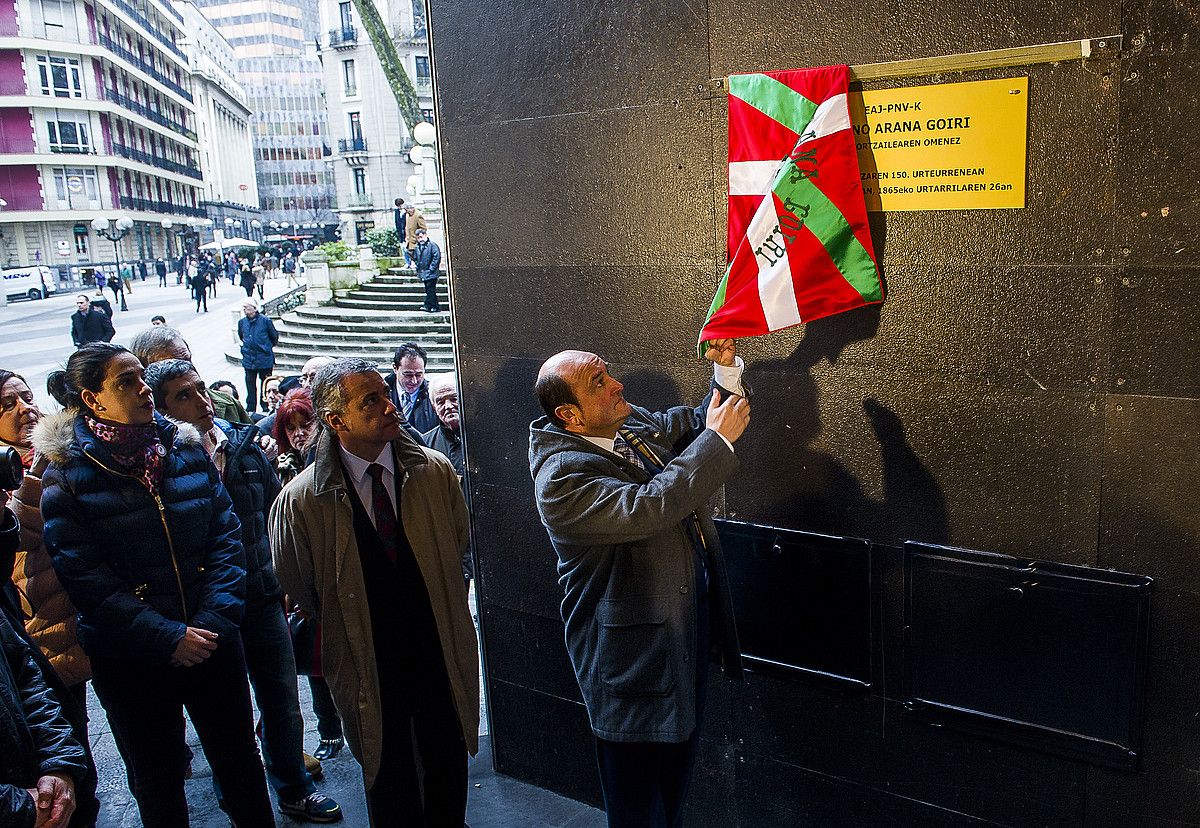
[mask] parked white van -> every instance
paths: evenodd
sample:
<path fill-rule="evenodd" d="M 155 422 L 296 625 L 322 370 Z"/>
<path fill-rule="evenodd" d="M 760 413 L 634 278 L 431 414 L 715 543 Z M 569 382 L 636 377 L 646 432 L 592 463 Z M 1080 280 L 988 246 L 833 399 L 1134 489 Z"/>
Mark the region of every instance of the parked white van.
<path fill-rule="evenodd" d="M 56 289 L 56 283 L 55 278 L 50 268 L 46 266 L 35 266 L 34 267 L 3 269 L 0 274 L 3 284 L 3 289 L 8 299 L 27 297 L 33 300 L 37 300 L 54 293 Z"/>

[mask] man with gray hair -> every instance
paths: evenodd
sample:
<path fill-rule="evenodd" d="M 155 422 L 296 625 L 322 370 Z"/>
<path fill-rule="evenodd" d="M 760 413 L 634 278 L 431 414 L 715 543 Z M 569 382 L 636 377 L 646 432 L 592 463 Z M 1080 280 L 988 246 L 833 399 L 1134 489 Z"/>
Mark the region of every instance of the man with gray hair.
<path fill-rule="evenodd" d="M 177 329 L 166 325 L 156 325 L 139 332 L 131 342 L 129 348 L 145 367 L 165 359 L 175 359 L 191 361 L 192 354 L 186 341 Z M 208 396 L 213 405 L 215 415 L 229 422 L 250 424 L 252 421 L 244 406 L 230 395 L 223 392 L 208 389 Z"/>
<path fill-rule="evenodd" d="M 416 443 L 408 434 L 376 365 L 361 359 L 342 359 L 321 368 L 311 385 L 318 425 L 314 462 L 287 485 L 271 509 L 269 527 L 277 576 L 292 601 L 322 623 L 322 666 L 342 718 L 350 748 L 362 766 L 371 825 L 464 825 L 467 789 L 467 753 L 477 752 L 479 699 L 477 642 L 460 571 L 460 557 L 467 543 L 467 513 L 456 473 L 447 458 Z"/>

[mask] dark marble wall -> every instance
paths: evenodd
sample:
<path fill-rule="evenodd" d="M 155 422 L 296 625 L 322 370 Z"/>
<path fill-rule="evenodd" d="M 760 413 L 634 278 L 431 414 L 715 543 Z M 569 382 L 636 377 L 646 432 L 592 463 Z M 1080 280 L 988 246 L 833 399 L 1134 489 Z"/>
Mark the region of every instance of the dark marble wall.
<path fill-rule="evenodd" d="M 915 78 L 897 85 L 1029 75 L 1028 206 L 1022 210 L 904 213 L 873 217 L 873 231 L 890 292 L 883 308 L 854 312 L 741 345 L 757 392 L 752 428 L 738 445 L 744 468 L 717 508 L 736 519 L 892 541 L 908 538 L 1151 575 L 1156 581 L 1142 762 L 1135 773 L 1113 770 L 915 722 L 900 704 L 902 569 L 899 558 L 878 561 L 872 689 L 859 694 L 761 674 L 735 685 L 716 677 L 690 825 L 957 825 L 979 820 L 1014 825 L 1142 825 L 1200 821 L 1195 770 L 1200 763 L 1200 493 L 1195 456 L 1200 430 L 1200 357 L 1193 320 L 1200 309 L 1197 190 L 1200 177 L 1200 11 L 1189 0 L 1030 0 L 866 2 L 531 0 L 430 0 L 456 333 L 466 425 L 494 752 L 499 770 L 583 799 L 598 800 L 589 730 L 563 646 L 553 552 L 537 519 L 526 462 L 527 424 L 538 412 L 529 388 L 541 359 L 567 346 L 597 351 L 615 363 L 632 399 L 651 406 L 698 397 L 709 375 L 690 355 L 724 260 L 725 102 L 705 92 L 708 79 L 739 71 L 892 60 L 1123 34 L 1120 59 Z"/>

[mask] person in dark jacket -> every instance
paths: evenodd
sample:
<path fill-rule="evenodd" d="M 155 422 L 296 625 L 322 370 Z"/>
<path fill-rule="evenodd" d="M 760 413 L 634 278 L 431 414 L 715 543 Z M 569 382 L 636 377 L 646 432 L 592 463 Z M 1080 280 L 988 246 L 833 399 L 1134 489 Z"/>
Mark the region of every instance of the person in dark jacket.
<path fill-rule="evenodd" d="M 74 344 L 77 348 L 92 342 L 108 342 L 114 337 L 115 331 L 110 316 L 98 307 L 92 307 L 91 301 L 87 295 L 80 294 L 76 299 L 77 311 L 71 316 L 71 335 Z"/>
<path fill-rule="evenodd" d="M 50 826 L 66 828 L 75 810 L 75 786 L 88 773 L 88 760 L 83 748 L 72 734 L 72 730 L 34 657 L 34 650 L 19 634 L 4 613 L 0 613 L 0 825 L 27 828 Z M 3 535 L 15 531 L 15 520 L 6 509 L 3 521 L 12 525 L 0 530 L 0 544 L 4 544 Z"/>
<path fill-rule="evenodd" d="M 437 282 L 440 274 L 441 252 L 439 246 L 429 238 L 427 232 L 419 228 L 416 232 L 416 244 L 412 252 L 413 263 L 417 277 L 422 281 L 425 291 L 425 298 L 422 309 L 430 313 L 441 312 L 439 300 L 437 294 Z"/>
<path fill-rule="evenodd" d="M 407 342 L 395 349 L 393 360 L 393 372 L 385 377 L 391 401 L 401 413 L 405 422 L 418 432 L 423 433 L 435 427 L 439 422 L 431 401 L 425 371 L 427 356 L 425 349 L 415 342 Z"/>
<path fill-rule="evenodd" d="M 194 427 L 174 424 L 157 414 L 138 358 L 121 346 L 93 343 L 73 353 L 64 371 L 51 373 L 47 386 L 66 411 L 42 420 L 34 430 L 33 446 L 51 462 L 43 478 L 44 537 L 55 570 L 79 613 L 79 638 L 92 664 L 94 689 L 109 719 L 145 828 L 186 828 L 189 823 L 183 782 L 187 761 L 182 712 L 185 706 L 225 795 L 224 808 L 238 826 L 274 826 L 274 818 L 255 741 L 246 667 L 239 632 L 246 586 L 241 530 L 229 496 Z"/>
<path fill-rule="evenodd" d="M 28 643 L 46 682 L 56 696 L 71 727 L 74 738 L 85 748 L 87 772 L 76 785 L 76 806 L 69 828 L 92 828 L 100 806 L 96 799 L 97 775 L 90 756 L 85 687 L 90 676 L 90 665 L 78 642 L 75 610 L 54 571 L 42 539 L 43 523 L 40 510 L 42 480 L 48 462 L 34 452 L 30 437 L 42 414 L 22 376 L 0 369 L 0 448 L 11 447 L 19 451 L 25 471 L 20 487 L 9 494 L 8 507 L 19 522 L 19 547 L 6 554 L 0 542 L 0 614 L 5 615 L 15 631 Z"/>
<path fill-rule="evenodd" d="M 438 425 L 422 434 L 422 442 L 427 446 L 447 456 L 461 479 L 465 474 L 465 467 L 456 381 L 454 373 L 448 373 L 435 376 L 428 380 L 430 397 L 439 421 Z"/>
<path fill-rule="evenodd" d="M 167 286 L 167 278 L 168 266 L 166 260 L 160 257 L 161 258 L 156 259 L 154 267 L 158 280 L 158 285 L 162 287 Z"/>
<path fill-rule="evenodd" d="M 247 297 L 251 297 L 254 291 L 257 281 L 257 277 L 250 263 L 246 258 L 242 258 L 240 264 L 240 285 L 246 292 Z"/>
<path fill-rule="evenodd" d="M 191 260 L 187 267 L 187 283 L 196 302 L 196 313 L 200 312 L 202 306 L 205 313 L 207 313 L 207 270 L 203 268 L 201 264 Z"/>
<path fill-rule="evenodd" d="M 241 343 L 242 365 L 244 370 L 247 393 L 247 411 L 256 412 L 261 384 L 270 374 L 274 366 L 274 348 L 278 342 L 279 335 L 271 319 L 266 315 L 259 313 L 258 304 L 249 296 L 242 304 L 243 318 L 239 319 L 237 329 Z"/>
<path fill-rule="evenodd" d="M 465 464 L 456 380 L 454 373 L 445 373 L 428 379 L 431 399 L 440 424 L 420 435 L 421 441 L 428 447 L 446 456 L 454 467 L 466 496 Z M 469 545 L 462 558 L 464 579 L 470 581 L 474 576 L 474 562 L 473 545 Z"/>
<path fill-rule="evenodd" d="M 749 402 L 720 388 L 744 395 L 733 339 L 709 342 L 705 356 L 714 362 L 714 386 L 706 406 L 673 408 L 657 414 L 627 403 L 621 386 L 596 354 L 566 350 L 544 362 L 534 389 L 545 415 L 531 424 L 529 457 L 537 508 L 558 556 L 558 571 L 565 595 L 561 607 L 568 651 L 596 739 L 601 785 L 609 826 L 679 826 L 699 740 L 706 694 L 709 641 L 719 644 L 727 674 L 741 676 L 741 661 L 720 545 L 707 503 L 738 467 L 733 445 L 749 423 Z"/>
<path fill-rule="evenodd" d="M 241 636 L 255 698 L 261 715 L 263 753 L 269 780 L 278 794 L 280 811 L 305 821 L 325 823 L 343 819 L 337 802 L 319 793 L 303 761 L 303 719 L 299 705 L 295 659 L 281 602 L 282 591 L 274 573 L 266 526 L 267 512 L 282 488 L 279 480 L 257 441 L 261 436 L 256 427 L 216 419 L 203 382 L 190 361 L 164 360 L 152 364 L 146 371 L 146 382 L 153 391 L 156 408 L 173 419 L 195 427 L 221 475 L 241 525 L 242 544 L 246 554 L 247 588 Z"/>

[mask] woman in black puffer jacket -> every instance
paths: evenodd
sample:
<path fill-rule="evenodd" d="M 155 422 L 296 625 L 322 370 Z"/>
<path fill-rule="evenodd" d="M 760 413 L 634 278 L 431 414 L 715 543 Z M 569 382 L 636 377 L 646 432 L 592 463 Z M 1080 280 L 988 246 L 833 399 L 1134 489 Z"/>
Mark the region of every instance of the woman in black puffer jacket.
<path fill-rule="evenodd" d="M 221 480 L 192 427 L 174 425 L 155 413 L 140 362 L 123 347 L 98 342 L 73 353 L 64 372 L 52 373 L 48 385 L 67 410 L 38 424 L 33 445 L 52 462 L 43 479 L 42 510 L 46 543 L 56 572 L 80 614 L 79 637 L 93 665 L 93 686 L 107 714 L 146 828 L 185 828 L 189 824 L 183 783 L 187 761 L 181 708 L 185 705 L 225 795 L 224 806 L 235 824 L 247 828 L 275 825 L 262 766 L 255 746 L 245 664 L 238 633 L 243 607 L 245 576 L 240 528 Z"/>

